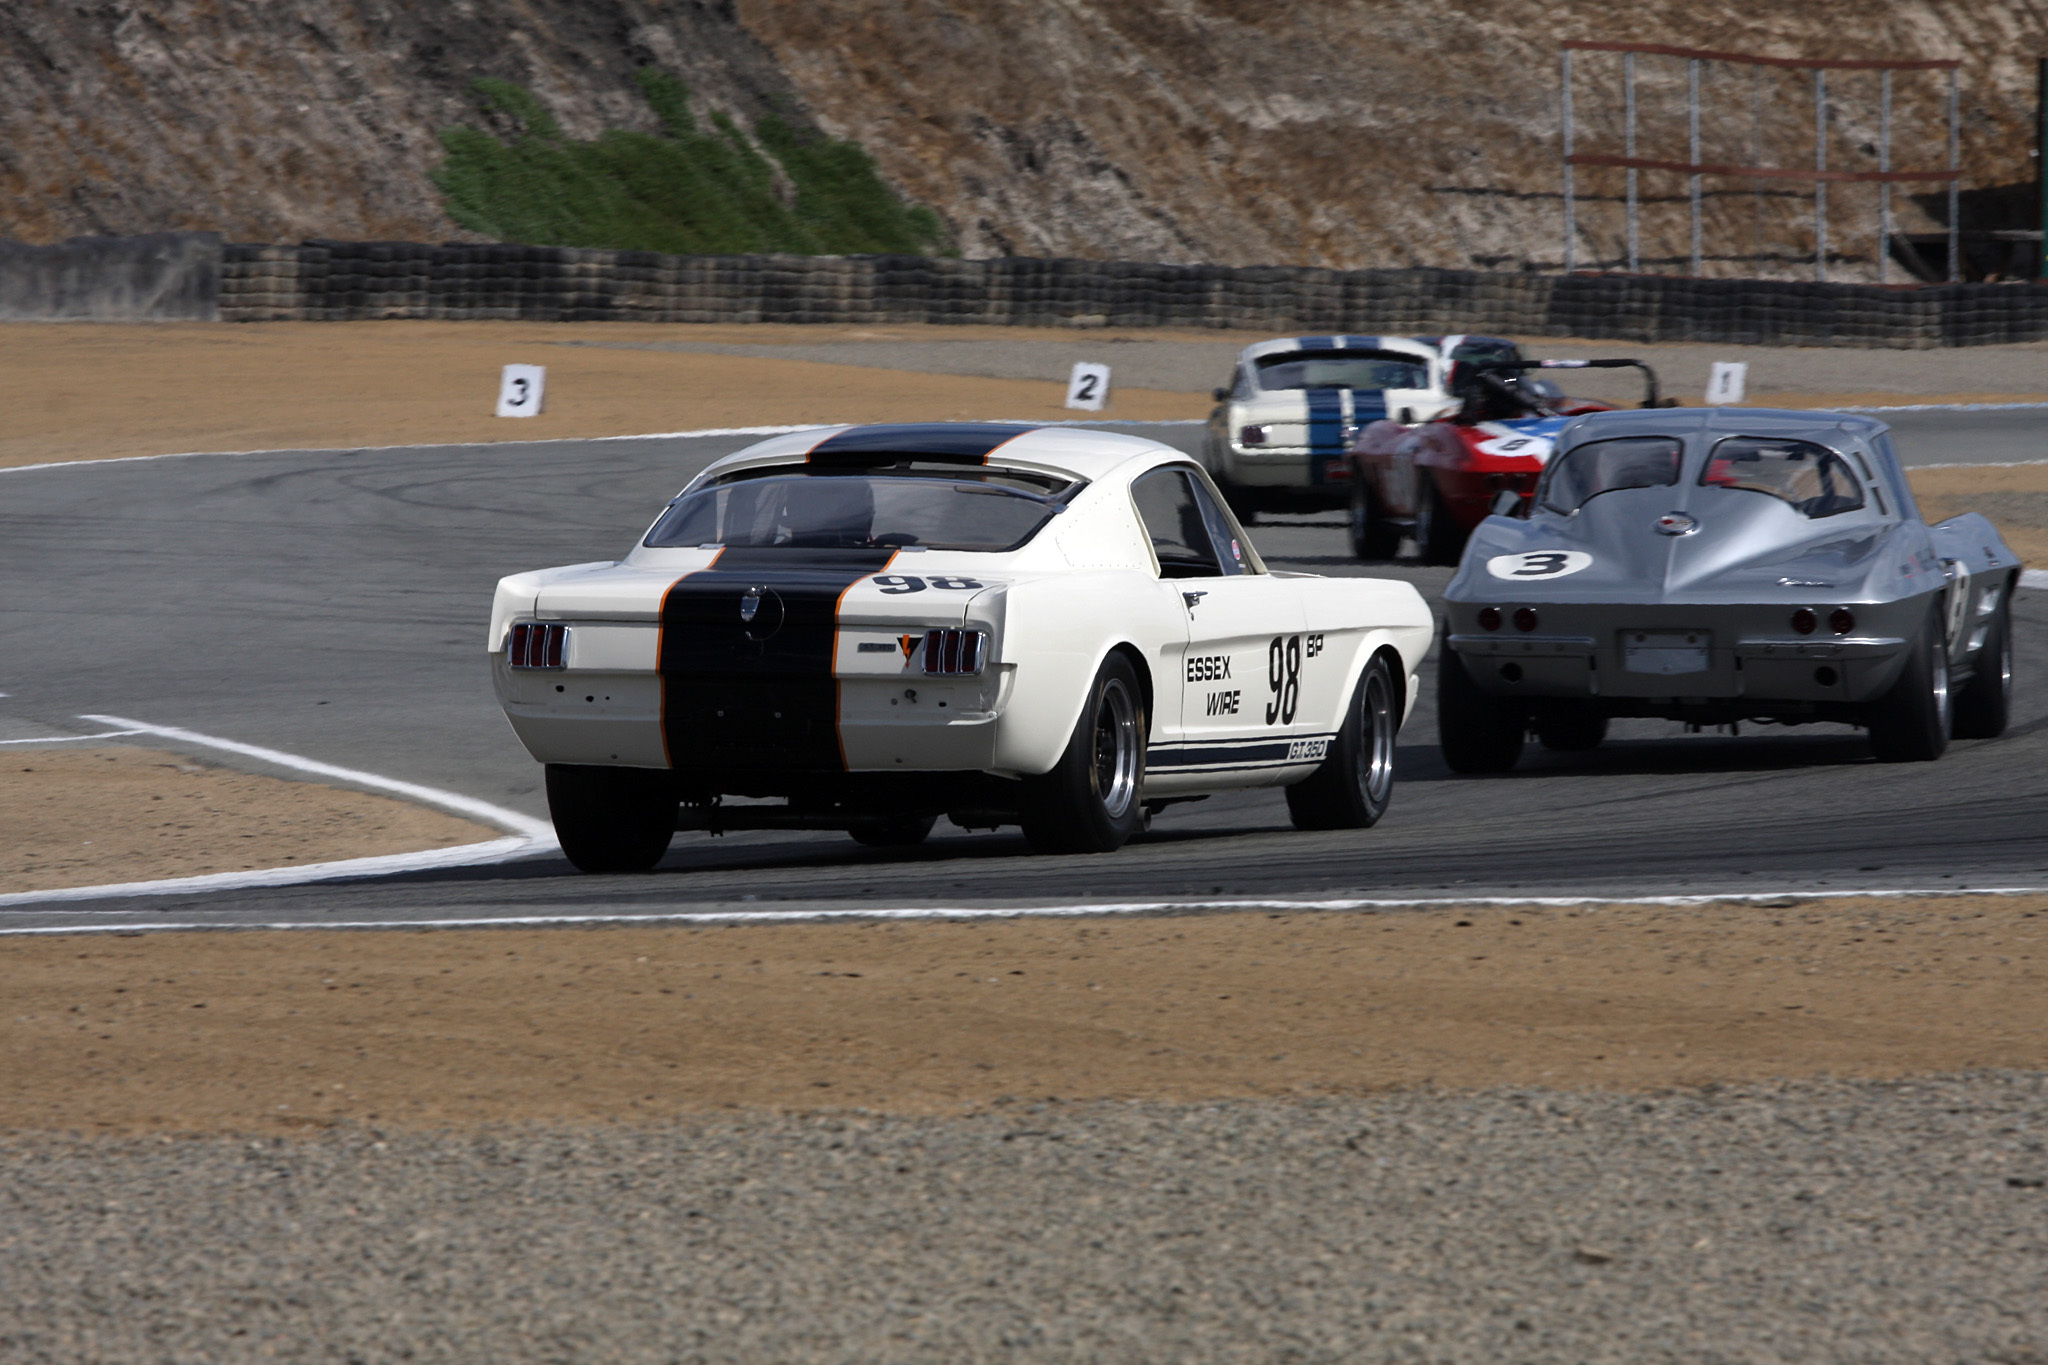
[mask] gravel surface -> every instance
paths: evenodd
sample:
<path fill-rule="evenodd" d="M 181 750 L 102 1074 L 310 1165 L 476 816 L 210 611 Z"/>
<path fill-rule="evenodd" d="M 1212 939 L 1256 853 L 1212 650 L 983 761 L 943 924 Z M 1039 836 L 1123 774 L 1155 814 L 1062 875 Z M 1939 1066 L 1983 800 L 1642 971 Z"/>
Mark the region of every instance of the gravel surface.
<path fill-rule="evenodd" d="M 2048 1362 L 2048 1075 L 2007 1073 L 1885 1083 L 1812 1083 L 1644 1097 L 1524 1091 L 1173 1106 L 1008 1104 L 963 1120 L 757 1115 L 683 1126 L 392 1136 L 357 1130 L 296 1139 L 1 1139 L 0 1358 L 9 1361 L 1067 1361 Z"/>

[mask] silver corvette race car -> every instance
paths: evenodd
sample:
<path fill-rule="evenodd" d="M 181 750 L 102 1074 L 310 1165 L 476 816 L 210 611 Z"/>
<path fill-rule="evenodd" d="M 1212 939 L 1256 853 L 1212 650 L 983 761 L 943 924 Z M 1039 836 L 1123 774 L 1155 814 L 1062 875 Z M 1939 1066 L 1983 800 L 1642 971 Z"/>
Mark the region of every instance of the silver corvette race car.
<path fill-rule="evenodd" d="M 1834 722 L 1865 726 L 1877 757 L 1887 761 L 1934 760 L 1954 737 L 1997 737 L 2007 724 L 2011 684 L 2010 600 L 2021 566 L 1989 520 L 1971 513 L 1930 526 L 1923 521 L 1884 424 L 1865 417 L 1822 412 L 1713 409 L 1597 412 L 1565 425 L 1524 517 L 1493 515 L 1478 525 L 1446 594 L 1447 641 L 1438 681 L 1442 754 L 1457 772 L 1505 771 L 1518 761 L 1528 733 L 1553 750 L 1587 750 L 1603 742 L 1610 717 L 1650 717 L 1703 725 Z"/>

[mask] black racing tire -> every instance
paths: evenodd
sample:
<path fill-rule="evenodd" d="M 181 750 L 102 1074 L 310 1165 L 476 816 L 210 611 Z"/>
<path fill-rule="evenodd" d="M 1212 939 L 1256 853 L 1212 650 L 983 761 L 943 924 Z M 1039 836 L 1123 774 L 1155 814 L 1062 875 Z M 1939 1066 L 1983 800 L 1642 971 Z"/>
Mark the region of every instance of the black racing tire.
<path fill-rule="evenodd" d="M 913 847 L 924 843 L 935 826 L 937 817 L 932 815 L 884 817 L 851 827 L 847 832 L 854 841 L 866 847 L 879 848 L 896 848 Z"/>
<path fill-rule="evenodd" d="M 1301 830 L 1367 829 L 1376 823 L 1387 810 L 1393 789 L 1396 740 L 1402 719 L 1401 690 L 1384 651 L 1370 660 L 1355 689 L 1343 722 L 1322 764 L 1308 777 L 1284 789 L 1293 825 Z"/>
<path fill-rule="evenodd" d="M 1533 729 L 1541 747 L 1554 752 L 1587 752 L 1598 748 L 1607 736 L 1609 721 L 1605 715 L 1587 706 L 1570 706 L 1540 711 L 1533 717 Z"/>
<path fill-rule="evenodd" d="M 1148 718 L 1136 669 L 1123 653 L 1111 653 L 1091 684 L 1077 724 L 1060 759 L 1048 773 L 1023 780 L 1019 815 L 1024 834 L 1034 849 L 1044 853 L 1103 853 L 1115 851 L 1143 826 L 1145 810 L 1142 798 Z"/>
<path fill-rule="evenodd" d="M 1954 695 L 1952 734 L 1955 738 L 1986 739 L 2003 735 L 2009 723 L 2012 686 L 2012 651 L 2009 588 L 1990 622 L 1971 680 Z"/>
<path fill-rule="evenodd" d="M 1869 705 L 1866 716 L 1870 745 L 1881 762 L 1933 761 L 1944 752 L 1952 731 L 1953 717 L 1945 618 L 1941 611 L 1932 612 L 1911 646 L 1899 678 L 1885 694 Z"/>
<path fill-rule="evenodd" d="M 1425 468 L 1418 468 L 1414 536 L 1422 562 L 1426 564 L 1456 566 L 1469 536 L 1453 520 L 1431 472 Z"/>
<path fill-rule="evenodd" d="M 1385 520 L 1377 501 L 1365 484 L 1362 476 L 1354 465 L 1349 516 L 1349 537 L 1354 556 L 1362 560 L 1375 561 L 1393 559 L 1397 554 L 1401 538 L 1400 530 Z"/>
<path fill-rule="evenodd" d="M 636 768 L 548 764 L 545 769 L 545 784 L 551 818 L 564 853 L 572 864 L 585 873 L 639 872 L 651 869 L 661 860 L 677 827 L 678 800 L 668 772 Z"/>
<path fill-rule="evenodd" d="M 1526 709 L 1519 703 L 1485 693 L 1472 680 L 1461 657 L 1446 644 L 1442 647 L 1437 676 L 1439 747 L 1445 762 L 1453 771 L 1464 775 L 1509 772 L 1518 762 L 1524 746 L 1527 724 Z"/>

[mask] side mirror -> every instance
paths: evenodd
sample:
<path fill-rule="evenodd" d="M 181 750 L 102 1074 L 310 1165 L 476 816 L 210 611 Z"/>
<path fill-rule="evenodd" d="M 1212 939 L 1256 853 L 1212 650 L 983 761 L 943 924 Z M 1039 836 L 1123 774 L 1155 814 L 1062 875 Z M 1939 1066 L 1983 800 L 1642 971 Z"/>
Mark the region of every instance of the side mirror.
<path fill-rule="evenodd" d="M 1216 401 L 1220 402 L 1228 400 L 1229 395 L 1229 390 L 1222 387 L 1217 387 L 1212 389 L 1212 398 Z"/>
<path fill-rule="evenodd" d="M 1491 508 L 1491 514 L 1497 516 L 1510 517 L 1515 515 L 1522 502 L 1522 496 L 1513 489 L 1503 489 L 1498 492 Z"/>

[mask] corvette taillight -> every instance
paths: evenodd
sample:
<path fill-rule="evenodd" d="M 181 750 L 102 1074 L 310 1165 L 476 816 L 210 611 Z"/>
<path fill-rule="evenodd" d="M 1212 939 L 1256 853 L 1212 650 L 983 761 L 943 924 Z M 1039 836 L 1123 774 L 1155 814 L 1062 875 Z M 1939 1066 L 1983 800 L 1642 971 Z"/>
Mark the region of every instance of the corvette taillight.
<path fill-rule="evenodd" d="M 1480 609 L 1477 615 L 1478 624 L 1487 631 L 1496 631 L 1500 629 L 1503 622 L 1502 612 L 1496 607 L 1489 606 Z"/>
<path fill-rule="evenodd" d="M 1524 607 L 1516 610 L 1513 616 L 1513 624 L 1518 631 L 1528 632 L 1535 630 L 1539 623 L 1539 616 L 1534 608 Z"/>
<path fill-rule="evenodd" d="M 986 643 L 985 633 L 976 629 L 944 628 L 926 632 L 923 661 L 923 672 L 933 675 L 965 675 L 979 673 L 983 668 Z"/>
<path fill-rule="evenodd" d="M 1855 629 L 1856 619 L 1854 614 L 1846 608 L 1837 608 L 1829 615 L 1829 626 L 1835 634 L 1846 635 Z"/>
<path fill-rule="evenodd" d="M 1790 625 L 1795 632 L 1804 635 L 1813 633 L 1817 624 L 1816 614 L 1811 609 L 1801 608 L 1792 613 L 1790 620 Z"/>
<path fill-rule="evenodd" d="M 569 627 L 561 624 L 541 623 L 517 623 L 510 628 L 507 645 L 507 662 L 514 669 L 560 668 L 565 667 Z"/>

